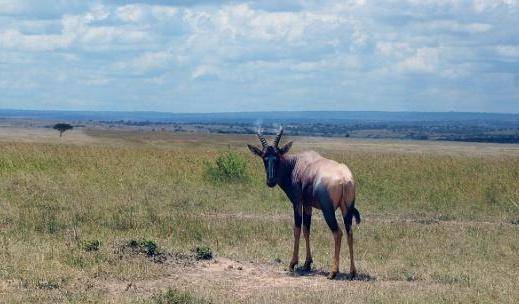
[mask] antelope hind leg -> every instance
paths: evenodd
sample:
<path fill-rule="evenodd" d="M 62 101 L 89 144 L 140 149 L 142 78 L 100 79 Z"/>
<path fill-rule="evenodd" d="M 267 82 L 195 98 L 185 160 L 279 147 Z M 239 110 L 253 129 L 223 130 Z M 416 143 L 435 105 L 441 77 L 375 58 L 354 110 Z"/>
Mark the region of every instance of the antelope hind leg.
<path fill-rule="evenodd" d="M 339 227 L 335 215 L 335 209 L 333 203 L 326 192 L 321 198 L 321 206 L 324 218 L 327 224 L 332 232 L 334 240 L 334 254 L 331 271 L 327 279 L 334 279 L 339 271 L 340 249 L 341 246 L 342 232 Z"/>
<path fill-rule="evenodd" d="M 350 257 L 350 273 L 352 278 L 354 278 L 357 274 L 357 273 L 354 261 L 353 240 L 352 222 L 354 216 L 356 219 L 357 223 L 360 222 L 360 216 L 358 212 L 355 208 L 353 204 L 351 207 L 346 210 L 345 214 L 343 213 L 344 218 L 343 216 L 346 231 Z M 342 212 L 342 207 L 341 210 Z"/>

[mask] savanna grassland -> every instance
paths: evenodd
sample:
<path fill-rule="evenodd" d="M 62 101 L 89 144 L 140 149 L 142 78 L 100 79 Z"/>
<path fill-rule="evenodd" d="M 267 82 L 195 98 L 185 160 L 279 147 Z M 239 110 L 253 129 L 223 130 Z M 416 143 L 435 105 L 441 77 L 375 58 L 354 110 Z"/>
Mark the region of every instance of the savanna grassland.
<path fill-rule="evenodd" d="M 314 138 L 295 138 L 294 152 L 313 148 L 326 156 L 347 164 L 353 170 L 358 186 L 357 206 L 363 217 L 363 223 L 354 230 L 356 259 L 359 279 L 351 281 L 345 274 L 334 282 L 324 279 L 331 260 L 332 238 L 319 212 L 314 212 L 312 239 L 315 272 L 290 276 L 285 269 L 291 256 L 292 238 L 291 206 L 281 190 L 266 188 L 262 164 L 246 150 L 245 143 L 257 143 L 253 136 L 178 134 L 166 132 L 137 132 L 105 130 L 74 130 L 60 139 L 55 131 L 3 128 L 0 132 L 0 303 L 94 302 L 135 303 L 394 303 L 474 303 L 518 303 L 519 297 L 519 146 L 504 145 L 401 141 L 379 141 Z M 217 181 L 207 172 L 218 156 L 234 151 L 246 164 L 246 177 L 241 181 Z M 343 242 L 341 271 L 348 272 L 347 244 Z M 213 259 L 200 261 L 196 259 L 202 250 L 213 254 Z"/>

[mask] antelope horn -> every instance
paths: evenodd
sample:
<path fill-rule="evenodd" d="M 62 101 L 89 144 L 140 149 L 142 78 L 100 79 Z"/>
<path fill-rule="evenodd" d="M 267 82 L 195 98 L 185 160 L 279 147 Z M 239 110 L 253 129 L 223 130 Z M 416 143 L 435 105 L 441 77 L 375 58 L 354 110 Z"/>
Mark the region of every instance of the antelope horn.
<path fill-rule="evenodd" d="M 283 134 L 283 130 L 284 130 L 282 126 L 281 126 L 279 131 L 275 138 L 273 143 L 274 147 L 276 147 L 277 148 Z"/>
<path fill-rule="evenodd" d="M 263 147 L 263 148 L 267 148 L 268 146 L 267 140 L 264 137 L 261 133 L 261 129 L 258 129 L 257 132 L 257 136 L 259 139 Z"/>

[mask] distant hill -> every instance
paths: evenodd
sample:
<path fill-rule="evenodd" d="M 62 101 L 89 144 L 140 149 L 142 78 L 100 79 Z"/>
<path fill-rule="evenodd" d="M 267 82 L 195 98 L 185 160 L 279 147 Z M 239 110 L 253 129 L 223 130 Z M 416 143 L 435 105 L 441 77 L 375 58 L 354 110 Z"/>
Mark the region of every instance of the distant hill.
<path fill-rule="evenodd" d="M 360 111 L 311 111 L 269 112 L 247 112 L 190 114 L 159 112 L 87 111 L 52 111 L 20 110 L 0 109 L 0 118 L 7 118 L 47 120 L 84 121 L 135 121 L 191 123 L 228 123 L 232 122 L 243 123 L 254 123 L 258 122 L 275 123 L 343 123 L 346 121 L 355 122 L 454 122 L 495 123 L 499 125 L 505 123 L 519 126 L 519 114 L 476 113 L 464 112 L 394 112 Z"/>

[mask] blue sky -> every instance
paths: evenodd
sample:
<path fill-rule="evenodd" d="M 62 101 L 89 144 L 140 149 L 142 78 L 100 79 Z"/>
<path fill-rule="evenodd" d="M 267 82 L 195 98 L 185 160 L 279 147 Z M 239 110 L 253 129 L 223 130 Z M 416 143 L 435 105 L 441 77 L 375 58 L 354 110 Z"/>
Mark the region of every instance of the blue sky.
<path fill-rule="evenodd" d="M 179 112 L 206 112 L 284 110 L 350 110 L 519 112 L 519 0 L 469 1 L 464 0 L 350 1 L 210 1 L 159 1 L 13 0 L 0 0 L 0 108 L 82 110 L 145 110 Z"/>

